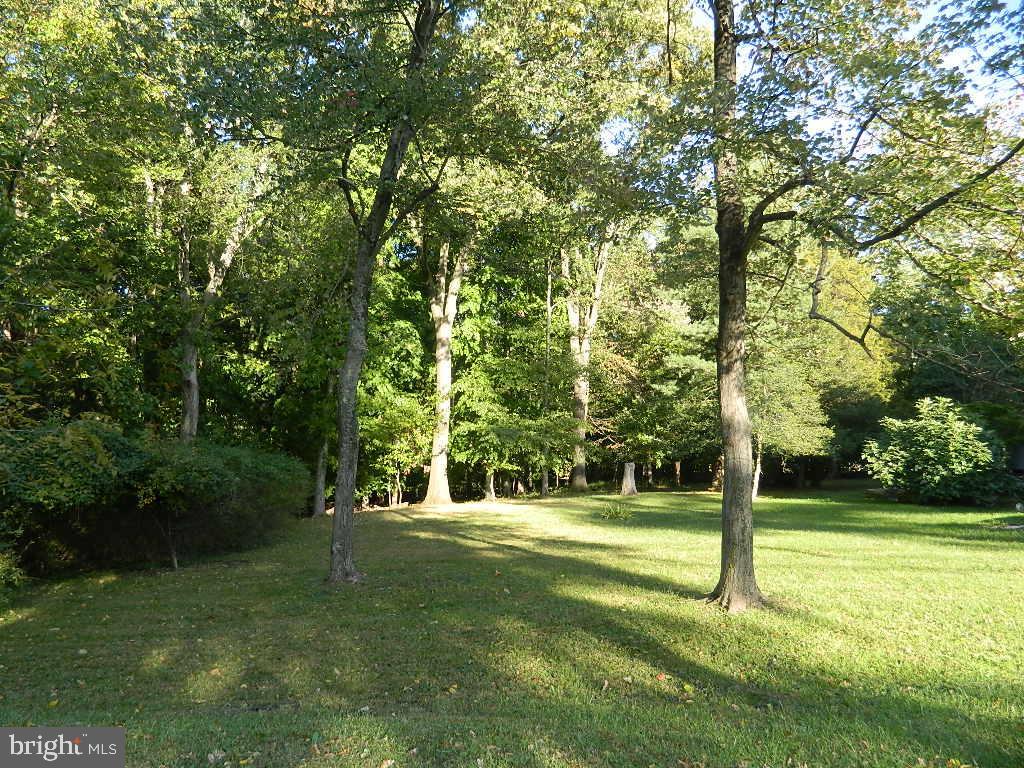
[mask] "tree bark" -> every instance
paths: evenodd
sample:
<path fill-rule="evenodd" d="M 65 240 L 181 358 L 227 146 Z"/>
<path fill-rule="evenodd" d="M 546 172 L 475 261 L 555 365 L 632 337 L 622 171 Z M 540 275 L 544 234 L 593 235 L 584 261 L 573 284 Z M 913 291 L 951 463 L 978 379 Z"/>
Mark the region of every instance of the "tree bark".
<path fill-rule="evenodd" d="M 266 158 L 260 163 L 252 179 L 252 188 L 225 239 L 223 247 L 218 255 L 207 263 L 208 279 L 201 298 L 197 302 L 192 299 L 191 276 L 191 234 L 186 224 L 178 230 L 179 250 L 177 270 L 181 302 L 188 319 L 180 337 L 181 355 L 181 367 L 182 415 L 179 435 L 183 442 L 191 442 L 198 435 L 200 396 L 198 370 L 199 360 L 197 336 L 203 326 L 210 307 L 219 299 L 223 283 L 234 260 L 252 229 L 252 218 L 258 199 L 262 195 L 268 168 Z M 147 198 L 152 206 L 160 203 L 153 180 L 147 178 Z M 180 190 L 183 198 L 191 194 L 191 185 L 186 181 L 181 184 Z M 154 211 L 153 225 L 157 232 L 161 225 L 159 217 Z"/>
<path fill-rule="evenodd" d="M 354 514 L 354 497 L 359 445 L 357 408 L 357 388 L 366 351 L 369 299 L 376 259 L 381 247 L 394 200 L 394 191 L 414 129 L 407 116 L 402 116 L 392 129 L 381 165 L 373 202 L 365 219 L 357 222 L 359 235 L 349 301 L 349 319 L 345 360 L 339 372 L 338 401 L 339 460 L 337 475 L 329 577 L 331 583 L 358 582 L 362 577 L 355 567 L 353 550 Z M 412 33 L 413 37 L 406 72 L 410 81 L 426 59 L 441 11 L 441 0 L 420 0 Z"/>
<path fill-rule="evenodd" d="M 589 369 L 593 333 L 597 323 L 606 274 L 609 261 L 612 232 L 610 226 L 606 228 L 597 244 L 593 266 L 593 284 L 589 294 L 585 299 L 573 286 L 573 266 L 570 252 L 566 247 L 561 250 L 561 274 L 566 290 L 566 310 L 570 333 L 570 349 L 577 371 L 573 384 L 573 413 L 577 423 L 576 433 L 577 439 L 574 448 L 574 463 L 570 477 L 570 485 L 573 490 L 586 491 L 588 487 L 587 478 L 586 445 L 590 396 Z"/>
<path fill-rule="evenodd" d="M 460 252 L 450 278 L 448 274 L 449 242 L 441 245 L 430 305 L 430 310 L 435 332 L 435 419 L 428 487 L 423 504 L 427 506 L 452 504 L 448 476 L 448 460 L 451 408 L 452 366 L 451 341 L 453 328 L 457 313 L 457 302 L 467 264 L 465 254 Z M 422 245 L 426 248 L 426 236 Z"/>
<path fill-rule="evenodd" d="M 626 496 L 638 495 L 638 492 L 635 481 L 635 462 L 626 462 L 624 465 L 621 489 L 621 495 Z"/>
<path fill-rule="evenodd" d="M 753 473 L 752 486 L 752 491 L 751 495 L 752 499 L 757 499 L 759 494 L 759 489 L 762 471 L 762 445 L 759 435 L 756 439 L 756 456 Z"/>
<path fill-rule="evenodd" d="M 732 146 L 737 94 L 737 46 L 733 0 L 714 0 L 714 52 L 715 106 L 720 118 L 716 121 L 714 160 L 716 204 L 716 229 L 719 247 L 719 315 L 717 349 L 717 373 L 724 460 L 722 504 L 721 578 L 709 597 L 731 612 L 739 612 L 764 603 L 754 573 L 753 547 L 751 423 L 745 397 L 746 282 L 748 242 L 743 198 L 738 175 L 738 159 Z"/>
<path fill-rule="evenodd" d="M 674 463 L 674 469 L 675 487 L 681 487 L 681 461 L 677 459 Z"/>
<path fill-rule="evenodd" d="M 545 345 L 544 384 L 543 391 L 542 414 L 546 418 L 549 412 L 551 339 L 551 333 L 553 309 L 553 296 L 552 289 L 553 285 L 551 259 L 549 255 L 546 264 L 546 275 L 547 281 L 546 292 Z M 546 498 L 549 494 L 549 475 L 550 451 L 547 446 L 547 439 L 545 439 L 545 447 L 543 453 L 540 489 L 540 498 Z"/>
<path fill-rule="evenodd" d="M 328 445 L 327 440 L 324 440 L 321 445 L 318 454 L 314 487 L 312 510 L 312 517 L 321 517 L 325 515 L 326 508 L 325 491 L 326 457 Z"/>
<path fill-rule="evenodd" d="M 489 470 L 486 474 L 485 483 L 485 500 L 490 501 L 496 501 L 495 480 L 494 472 Z"/>

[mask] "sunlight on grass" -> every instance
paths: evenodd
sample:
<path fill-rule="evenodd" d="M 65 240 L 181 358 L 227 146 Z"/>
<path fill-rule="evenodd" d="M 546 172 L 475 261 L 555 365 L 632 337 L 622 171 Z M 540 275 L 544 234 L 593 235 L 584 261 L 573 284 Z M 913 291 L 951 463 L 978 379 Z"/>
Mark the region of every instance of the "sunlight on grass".
<path fill-rule="evenodd" d="M 360 587 L 331 590 L 323 584 L 330 521 L 296 521 L 275 546 L 183 569 L 86 577 L 36 586 L 0 622 L 0 717 L 8 724 L 81 722 L 127 726 L 131 766 L 196 766 L 222 751 L 224 765 L 281 766 L 490 766 L 778 766 L 946 766 L 949 760 L 985 767 L 1023 765 L 1024 534 L 993 527 L 1009 513 L 895 506 L 847 494 L 762 498 L 755 513 L 759 575 L 774 608 L 730 618 L 698 599 L 718 575 L 717 496 L 704 493 L 650 493 L 630 501 L 630 520 L 603 520 L 598 513 L 615 496 L 563 497 L 546 501 L 464 505 L 449 510 L 366 513 L 358 519 L 359 561 L 370 577 Z"/>

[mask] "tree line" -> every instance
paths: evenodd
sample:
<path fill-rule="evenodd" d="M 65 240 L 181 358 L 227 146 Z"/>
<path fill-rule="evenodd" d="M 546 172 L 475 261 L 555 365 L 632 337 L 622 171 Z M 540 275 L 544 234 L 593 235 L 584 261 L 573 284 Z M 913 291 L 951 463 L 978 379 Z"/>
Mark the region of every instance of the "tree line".
<path fill-rule="evenodd" d="M 552 481 L 583 491 L 598 473 L 633 493 L 638 463 L 647 477 L 661 464 L 717 474 L 723 492 L 721 577 L 711 596 L 731 611 L 761 604 L 753 563 L 753 503 L 766 462 L 778 473 L 855 470 L 882 417 L 909 414 L 916 399 L 936 394 L 971 404 L 1011 441 L 1019 434 L 1021 198 L 1021 13 L 1001 4 L 955 9 L 908 2 L 690 3 L 635 2 L 349 2 L 17 0 L 1 12 L 0 218 L 3 428 L 13 431 L 89 418 L 132 433 L 176 434 L 178 441 L 252 445 L 300 456 L 314 474 L 313 512 L 334 500 L 329 580 L 356 581 L 353 514 L 363 497 L 400 501 L 412 489 L 431 505 L 496 493 L 500 483 L 548 495 Z"/>

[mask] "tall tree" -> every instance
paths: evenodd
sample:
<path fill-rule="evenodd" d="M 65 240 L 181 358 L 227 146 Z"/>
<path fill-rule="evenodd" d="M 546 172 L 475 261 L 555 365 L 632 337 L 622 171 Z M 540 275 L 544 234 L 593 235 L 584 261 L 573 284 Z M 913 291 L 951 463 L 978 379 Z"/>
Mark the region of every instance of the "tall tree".
<path fill-rule="evenodd" d="M 448 467 L 451 413 L 452 365 L 452 333 L 458 307 L 458 299 L 468 262 L 465 247 L 459 248 L 457 254 L 451 259 L 451 243 L 447 240 L 440 245 L 430 298 L 430 311 L 434 332 L 435 386 L 435 424 L 432 442 L 429 481 L 424 504 L 429 505 L 451 504 L 451 498 L 448 480 Z M 427 239 L 424 234 L 423 245 L 425 250 Z"/>
<path fill-rule="evenodd" d="M 717 119 L 714 123 L 714 170 L 719 263 L 719 299 L 717 357 L 717 370 L 724 463 L 722 506 L 721 568 L 719 580 L 710 597 L 732 612 L 760 605 L 763 601 L 755 576 L 753 558 L 752 467 L 751 424 L 745 393 L 745 358 L 747 263 L 750 241 L 746 225 L 745 203 L 740 185 L 738 154 L 736 150 L 737 46 L 735 10 L 733 0 L 714 0 L 714 90 Z"/>
<path fill-rule="evenodd" d="M 615 232 L 614 226 L 609 221 L 597 226 L 592 237 L 575 247 L 563 246 L 560 253 L 562 282 L 565 289 L 565 303 L 569 334 L 569 346 L 576 369 L 572 387 L 574 416 L 577 422 L 573 465 L 570 484 L 573 490 L 583 491 L 587 490 L 587 440 L 590 396 L 590 369 L 593 338 L 599 317 Z"/>
<path fill-rule="evenodd" d="M 359 440 L 357 410 L 357 390 L 367 347 L 367 321 L 370 292 L 378 254 L 388 236 L 395 190 L 408 147 L 417 129 L 408 114 L 401 114 L 394 122 L 380 165 L 378 180 L 371 205 L 365 216 L 359 213 L 353 194 L 345 179 L 341 182 L 349 201 L 351 214 L 359 233 L 354 262 L 352 283 L 348 299 L 349 318 L 345 359 L 338 375 L 338 418 L 339 446 L 329 579 L 333 583 L 360 581 L 361 575 L 355 567 L 353 546 L 355 489 Z M 440 0 L 419 0 L 414 22 L 410 26 L 411 42 L 405 69 L 408 90 L 415 90 L 419 86 L 420 75 L 431 49 L 438 23 L 446 8 Z"/>

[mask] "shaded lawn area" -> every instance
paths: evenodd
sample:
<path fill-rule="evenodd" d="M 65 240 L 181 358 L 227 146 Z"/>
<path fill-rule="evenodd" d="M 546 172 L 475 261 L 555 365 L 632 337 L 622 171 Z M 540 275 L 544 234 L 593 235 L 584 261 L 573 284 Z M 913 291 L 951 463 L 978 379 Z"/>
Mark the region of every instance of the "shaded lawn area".
<path fill-rule="evenodd" d="M 172 571 L 93 575 L 37 586 L 0 620 L 0 723 L 126 725 L 130 766 L 200 766 L 212 757 L 227 766 L 442 766 L 1023 766 L 1024 751 L 1024 532 L 994 527 L 1020 517 L 1010 512 L 934 510 L 871 501 L 858 491 L 759 499 L 755 509 L 759 579 L 775 608 L 731 617 L 697 599 L 717 578 L 718 497 L 705 493 L 649 493 L 626 503 L 636 511 L 629 521 L 604 521 L 599 512 L 612 497 L 558 498 L 546 502 L 459 505 L 441 513 L 411 510 L 367 513 L 358 518 L 358 561 L 370 578 L 361 586 L 333 591 L 324 586 L 330 521 L 294 521 L 276 545 Z"/>

